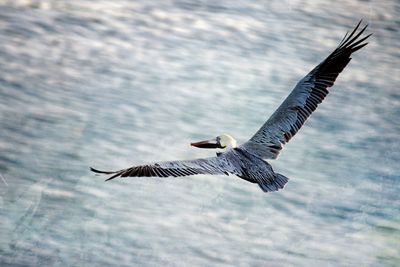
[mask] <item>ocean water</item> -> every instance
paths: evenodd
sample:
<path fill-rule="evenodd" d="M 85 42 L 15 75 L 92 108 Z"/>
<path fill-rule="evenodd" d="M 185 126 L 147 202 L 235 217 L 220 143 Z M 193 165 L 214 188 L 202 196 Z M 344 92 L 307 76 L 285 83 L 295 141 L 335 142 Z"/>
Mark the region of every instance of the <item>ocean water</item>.
<path fill-rule="evenodd" d="M 400 3 L 396 1 L 255 1 L 144 1 L 78 1 L 2 0 L 0 8 L 0 266 L 400 266 L 400 46 Z M 191 148 L 188 143 L 210 138 L 228 132 L 241 142 L 246 141 L 274 111 L 298 81 L 333 50 L 347 30 L 351 30 L 362 17 L 369 26 L 368 32 L 373 32 L 369 45 L 354 55 L 350 64 L 339 77 L 330 94 L 283 151 L 278 160 L 270 161 L 275 170 L 291 178 L 282 192 L 265 194 L 255 185 L 234 177 L 206 176 L 166 179 L 147 178 L 104 181 L 104 177 L 91 174 L 89 167 L 115 170 L 147 162 L 211 156 L 215 152 Z"/>

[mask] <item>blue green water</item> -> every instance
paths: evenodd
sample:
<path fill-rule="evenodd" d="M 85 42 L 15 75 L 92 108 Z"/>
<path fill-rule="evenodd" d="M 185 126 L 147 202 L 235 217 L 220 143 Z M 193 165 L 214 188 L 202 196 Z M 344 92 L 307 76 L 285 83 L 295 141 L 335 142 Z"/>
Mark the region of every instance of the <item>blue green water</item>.
<path fill-rule="evenodd" d="M 25 1 L 0 1 L 0 266 L 391 266 L 400 266 L 400 61 L 400 5 L 398 1 L 239 1 Z M 265 194 L 255 185 L 234 177 L 204 176 L 170 179 L 126 179 L 103 183 L 104 177 L 91 174 L 88 166 L 113 170 L 147 162 L 210 156 L 214 152 L 190 148 L 189 143 L 228 133 L 243 143 L 257 130 L 303 76 L 331 52 L 345 34 L 361 17 L 369 24 L 370 44 L 355 55 L 324 102 L 285 148 L 278 160 L 270 162 L 276 170 L 291 179 L 284 190 L 277 193 Z"/>

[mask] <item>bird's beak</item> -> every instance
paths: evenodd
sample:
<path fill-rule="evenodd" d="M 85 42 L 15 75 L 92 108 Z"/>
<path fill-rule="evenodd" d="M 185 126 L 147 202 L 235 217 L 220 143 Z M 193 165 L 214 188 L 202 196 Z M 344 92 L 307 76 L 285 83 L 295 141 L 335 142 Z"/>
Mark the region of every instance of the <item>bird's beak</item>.
<path fill-rule="evenodd" d="M 213 149 L 217 148 L 221 148 L 221 146 L 219 142 L 218 142 L 216 138 L 213 139 L 204 141 L 203 141 L 191 143 L 191 147 L 192 146 L 199 148 Z"/>

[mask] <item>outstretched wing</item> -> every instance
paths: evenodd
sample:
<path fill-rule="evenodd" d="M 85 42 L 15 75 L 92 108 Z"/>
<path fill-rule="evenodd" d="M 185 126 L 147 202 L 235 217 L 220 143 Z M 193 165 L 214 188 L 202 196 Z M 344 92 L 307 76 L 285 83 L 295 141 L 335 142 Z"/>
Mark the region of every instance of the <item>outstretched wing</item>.
<path fill-rule="evenodd" d="M 297 132 L 312 113 L 322 101 L 328 93 L 327 88 L 333 86 L 336 79 L 349 62 L 351 54 L 368 44 L 364 42 L 371 34 L 361 38 L 360 37 L 367 27 L 367 25 L 358 32 L 357 31 L 362 21 L 360 21 L 350 35 L 346 35 L 335 50 L 321 63 L 299 82 L 291 93 L 267 121 L 250 140 L 243 144 L 241 148 L 262 158 L 270 158 L 275 159 L 278 155 L 283 145 L 289 141 Z"/>
<path fill-rule="evenodd" d="M 271 166 L 265 161 L 245 151 L 238 149 L 231 149 L 215 157 L 201 159 L 178 161 L 171 161 L 137 166 L 117 171 L 101 171 L 91 168 L 92 172 L 112 175 L 106 181 L 119 177 L 173 177 L 186 176 L 200 174 L 223 175 L 233 174 L 243 179 L 252 183 L 257 183 L 264 192 L 268 192 L 277 191 L 283 188 L 288 181 L 287 177 L 273 171 Z"/>
<path fill-rule="evenodd" d="M 228 175 L 227 165 L 224 161 L 224 157 L 210 157 L 212 158 L 197 159 L 193 160 L 175 161 L 169 161 L 144 165 L 136 166 L 121 170 L 112 172 L 108 171 L 100 171 L 93 168 L 89 168 L 94 172 L 104 174 L 108 174 L 113 175 L 105 181 L 107 181 L 119 177 L 175 177 L 202 174 L 220 175 L 223 174 Z"/>

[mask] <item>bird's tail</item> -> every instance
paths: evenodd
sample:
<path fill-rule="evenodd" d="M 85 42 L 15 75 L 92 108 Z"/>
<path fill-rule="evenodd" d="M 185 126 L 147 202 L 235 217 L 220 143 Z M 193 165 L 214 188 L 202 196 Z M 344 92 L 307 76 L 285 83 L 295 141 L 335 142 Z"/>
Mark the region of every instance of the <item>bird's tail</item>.
<path fill-rule="evenodd" d="M 110 175 L 111 174 L 115 174 L 109 178 L 104 181 L 107 181 L 113 179 L 120 175 L 120 172 L 122 171 L 102 171 L 95 169 L 91 167 L 90 166 L 90 170 L 95 173 L 106 174 Z"/>
<path fill-rule="evenodd" d="M 283 189 L 286 183 L 288 182 L 289 178 L 281 174 L 277 173 L 275 173 L 275 178 L 273 182 L 271 183 L 258 183 L 259 187 L 265 192 L 269 192 L 278 191 L 279 189 Z"/>

